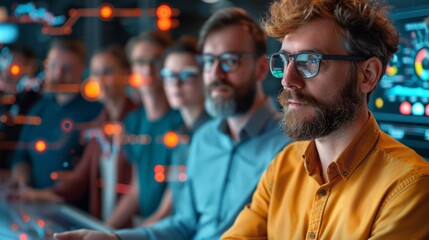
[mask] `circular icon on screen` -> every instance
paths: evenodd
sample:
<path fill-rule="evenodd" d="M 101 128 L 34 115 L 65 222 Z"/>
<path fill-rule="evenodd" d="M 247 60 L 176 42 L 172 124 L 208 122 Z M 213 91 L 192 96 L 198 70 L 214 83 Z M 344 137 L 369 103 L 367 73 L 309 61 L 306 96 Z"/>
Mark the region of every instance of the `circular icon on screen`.
<path fill-rule="evenodd" d="M 423 48 L 421 48 L 417 53 L 414 62 L 414 67 L 416 74 L 421 80 L 425 81 L 429 81 L 429 48 L 425 47 Z"/>

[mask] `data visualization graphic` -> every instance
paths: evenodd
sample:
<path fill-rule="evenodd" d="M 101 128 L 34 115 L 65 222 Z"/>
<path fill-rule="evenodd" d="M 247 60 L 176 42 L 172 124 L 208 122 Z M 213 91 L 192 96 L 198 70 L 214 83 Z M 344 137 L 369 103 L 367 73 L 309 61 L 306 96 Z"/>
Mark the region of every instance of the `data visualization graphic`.
<path fill-rule="evenodd" d="M 376 118 L 379 122 L 382 129 L 389 134 L 414 149 L 429 160 L 429 15 L 429 5 L 422 8 L 406 11 L 398 12 L 391 15 L 394 24 L 400 34 L 400 41 L 399 48 L 389 63 L 386 69 L 386 73 L 371 97 L 370 107 Z"/>

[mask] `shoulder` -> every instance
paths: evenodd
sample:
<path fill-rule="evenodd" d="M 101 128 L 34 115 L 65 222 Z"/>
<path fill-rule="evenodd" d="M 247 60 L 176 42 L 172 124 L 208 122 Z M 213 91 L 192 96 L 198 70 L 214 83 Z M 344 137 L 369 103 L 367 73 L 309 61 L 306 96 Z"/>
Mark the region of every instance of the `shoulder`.
<path fill-rule="evenodd" d="M 207 139 L 212 138 L 217 136 L 221 133 L 219 127 L 220 127 L 221 119 L 216 119 L 218 118 L 214 119 L 211 119 L 207 121 L 199 127 L 193 136 L 193 141 L 196 139 Z"/>

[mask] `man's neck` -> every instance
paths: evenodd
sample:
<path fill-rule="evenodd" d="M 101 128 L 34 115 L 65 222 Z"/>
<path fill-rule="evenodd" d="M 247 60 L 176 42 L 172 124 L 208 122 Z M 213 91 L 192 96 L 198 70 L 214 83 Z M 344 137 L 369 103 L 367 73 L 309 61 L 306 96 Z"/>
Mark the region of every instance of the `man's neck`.
<path fill-rule="evenodd" d="M 244 127 L 247 123 L 251 117 L 262 105 L 266 103 L 267 99 L 268 98 L 261 96 L 263 97 L 256 97 L 251 107 L 245 114 L 238 116 L 228 117 L 227 120 L 228 125 L 230 132 L 231 137 L 236 143 L 239 139 L 239 134 L 240 132 Z"/>
<path fill-rule="evenodd" d="M 125 98 L 123 97 L 120 98 L 112 99 L 105 102 L 104 104 L 107 110 L 107 112 L 111 121 L 115 121 L 119 120 L 121 114 L 124 107 L 125 102 Z"/>
<path fill-rule="evenodd" d="M 202 100 L 201 103 L 198 104 L 193 106 L 189 106 L 181 109 L 180 112 L 184 122 L 187 128 L 190 129 L 193 125 L 197 119 L 201 114 L 204 110 L 204 105 Z"/>
<path fill-rule="evenodd" d="M 322 168 L 323 178 L 326 183 L 328 181 L 327 170 L 328 166 L 338 158 L 339 156 L 347 147 L 354 139 L 359 132 L 364 126 L 368 120 L 369 116 L 366 108 L 364 113 L 360 113 L 357 119 L 352 123 L 346 127 L 338 130 L 325 137 L 319 138 L 315 140 L 317 150 L 321 164 Z"/>
<path fill-rule="evenodd" d="M 169 109 L 169 105 L 166 98 L 165 93 L 162 91 L 157 91 L 155 90 L 151 92 L 146 92 L 142 94 L 142 98 L 147 118 L 150 121 L 154 121 L 160 119 Z"/>

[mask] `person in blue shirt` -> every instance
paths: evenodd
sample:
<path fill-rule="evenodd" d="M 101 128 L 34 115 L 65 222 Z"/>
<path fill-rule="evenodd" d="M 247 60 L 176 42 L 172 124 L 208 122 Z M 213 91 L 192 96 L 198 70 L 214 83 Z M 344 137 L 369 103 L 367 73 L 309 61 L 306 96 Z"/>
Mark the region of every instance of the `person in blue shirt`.
<path fill-rule="evenodd" d="M 156 178 L 155 169 L 164 168 L 170 164 L 173 149 L 164 143 L 164 135 L 171 131 L 176 131 L 183 123 L 179 112 L 171 109 L 166 98 L 159 72 L 161 57 L 164 49 L 172 43 L 171 38 L 163 32 L 149 31 L 130 39 L 126 46 L 127 55 L 132 67 L 133 77 L 139 79 L 140 84 L 134 86 L 141 97 L 142 107 L 128 114 L 124 121 L 125 136 L 123 147 L 127 159 L 133 166 L 133 175 L 130 190 L 119 202 L 111 216 L 107 221 L 107 225 L 112 228 L 122 228 L 128 225 L 134 215 L 138 215 L 145 219 L 151 218 L 158 209 L 167 185 L 165 179 Z"/>
<path fill-rule="evenodd" d="M 205 124 L 194 134 L 189 153 L 187 177 L 180 204 L 175 214 L 149 227 L 115 231 L 107 234 L 93 231 L 82 230 L 54 235 L 56 239 L 120 239 L 124 240 L 145 239 L 219 239 L 222 233 L 232 225 L 238 213 L 251 199 L 252 194 L 261 175 L 265 170 L 274 156 L 290 141 L 282 132 L 279 125 L 279 114 L 270 100 L 263 92 L 262 83 L 268 71 L 268 64 L 266 56 L 266 37 L 262 30 L 244 10 L 237 8 L 230 8 L 215 12 L 203 26 L 200 32 L 199 45 L 202 50 L 201 60 L 203 64 L 203 77 L 205 85 L 205 108 L 215 119 Z"/>
<path fill-rule="evenodd" d="M 12 172 L 11 183 L 20 187 L 29 186 L 36 188 L 44 188 L 53 186 L 55 181 L 61 178 L 61 172 L 73 169 L 79 160 L 84 148 L 80 141 L 80 134 L 84 124 L 96 118 L 102 109 L 102 105 L 95 102 L 87 102 L 79 93 L 84 69 L 85 47 L 81 41 L 70 39 L 57 39 L 52 42 L 46 60 L 43 98 L 36 102 L 27 115 L 39 121 L 23 127 L 19 140 L 19 144 L 12 158 Z"/>

